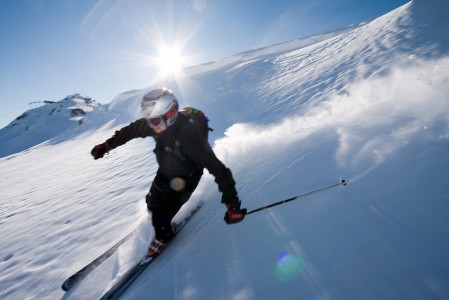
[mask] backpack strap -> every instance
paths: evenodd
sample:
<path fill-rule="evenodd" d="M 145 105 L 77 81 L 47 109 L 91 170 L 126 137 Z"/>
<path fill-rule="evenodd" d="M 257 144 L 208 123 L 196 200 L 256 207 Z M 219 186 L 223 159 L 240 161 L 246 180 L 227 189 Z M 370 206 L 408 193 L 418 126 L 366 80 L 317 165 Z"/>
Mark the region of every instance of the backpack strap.
<path fill-rule="evenodd" d="M 187 118 L 187 122 L 191 124 L 183 124 L 178 135 L 178 137 L 175 141 L 174 145 L 174 149 L 170 149 L 175 155 L 175 156 L 183 162 L 186 163 L 189 161 L 183 154 L 181 150 L 181 144 L 187 130 L 189 126 L 194 126 L 204 135 L 207 140 L 209 132 L 214 130 L 208 126 L 209 120 L 205 114 L 201 111 L 192 107 L 186 107 L 178 111 Z"/>

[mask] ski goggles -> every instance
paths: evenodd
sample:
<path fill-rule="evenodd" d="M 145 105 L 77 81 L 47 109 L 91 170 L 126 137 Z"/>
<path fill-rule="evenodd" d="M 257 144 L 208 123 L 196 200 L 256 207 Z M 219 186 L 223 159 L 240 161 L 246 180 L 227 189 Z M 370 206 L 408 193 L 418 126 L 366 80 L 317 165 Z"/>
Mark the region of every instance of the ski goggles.
<path fill-rule="evenodd" d="M 178 111 L 178 106 L 174 105 L 169 111 L 164 114 L 160 116 L 153 117 L 149 117 L 145 116 L 145 111 L 142 112 L 148 123 L 151 127 L 156 128 L 160 127 L 164 125 L 172 125 L 173 121 L 172 120 L 176 115 Z"/>

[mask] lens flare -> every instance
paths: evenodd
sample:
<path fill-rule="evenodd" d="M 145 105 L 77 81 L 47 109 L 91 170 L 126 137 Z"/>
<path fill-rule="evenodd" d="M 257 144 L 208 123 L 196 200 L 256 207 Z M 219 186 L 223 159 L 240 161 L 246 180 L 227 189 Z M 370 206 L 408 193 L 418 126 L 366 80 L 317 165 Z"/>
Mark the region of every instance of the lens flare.
<path fill-rule="evenodd" d="M 275 274 L 278 280 L 284 283 L 289 282 L 293 280 L 299 276 L 304 270 L 306 266 L 304 261 L 298 257 L 294 255 L 286 253 L 283 253 L 278 256 L 278 258 L 275 269 Z"/>
<path fill-rule="evenodd" d="M 181 178 L 177 177 L 173 179 L 172 179 L 170 183 L 171 188 L 176 191 L 180 191 L 184 189 L 185 187 L 185 181 Z"/>

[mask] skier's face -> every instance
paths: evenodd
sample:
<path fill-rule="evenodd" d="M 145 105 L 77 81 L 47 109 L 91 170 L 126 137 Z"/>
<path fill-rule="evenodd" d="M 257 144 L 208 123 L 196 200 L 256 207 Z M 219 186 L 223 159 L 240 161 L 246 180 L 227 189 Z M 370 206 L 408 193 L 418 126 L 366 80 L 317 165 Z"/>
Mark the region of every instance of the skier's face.
<path fill-rule="evenodd" d="M 158 127 L 154 127 L 150 125 L 151 128 L 158 134 L 159 134 L 163 132 L 167 129 L 167 125 L 165 124 L 163 125 L 162 125 Z"/>

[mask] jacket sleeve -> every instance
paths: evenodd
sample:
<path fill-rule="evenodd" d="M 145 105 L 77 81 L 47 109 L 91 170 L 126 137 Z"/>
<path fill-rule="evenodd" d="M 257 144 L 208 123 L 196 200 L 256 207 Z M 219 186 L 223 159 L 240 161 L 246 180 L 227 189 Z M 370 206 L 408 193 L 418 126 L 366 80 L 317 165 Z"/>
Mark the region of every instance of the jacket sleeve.
<path fill-rule="evenodd" d="M 126 126 L 115 132 L 115 134 L 105 142 L 108 150 L 111 150 L 122 145 L 135 138 L 141 137 L 142 138 L 153 135 L 154 131 L 149 127 L 145 119 L 143 118 L 133 122 Z"/>
<path fill-rule="evenodd" d="M 224 165 L 216 156 L 208 141 L 200 135 L 196 134 L 190 134 L 190 138 L 184 139 L 183 148 L 183 153 L 197 165 L 205 168 L 215 177 L 215 181 L 218 185 L 219 191 L 223 193 L 223 202 L 227 203 L 231 203 L 237 200 L 237 192 L 235 188 L 235 182 L 231 170 Z"/>

